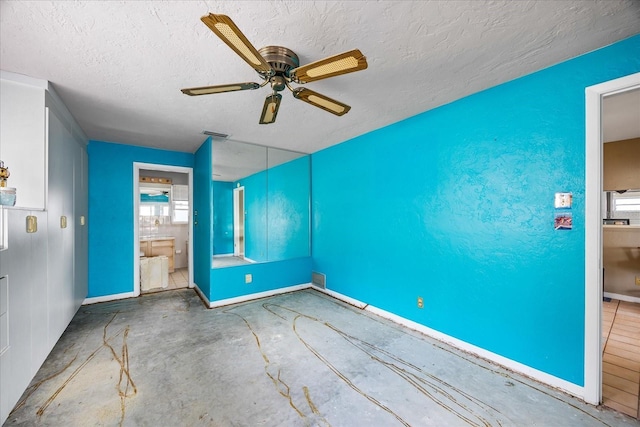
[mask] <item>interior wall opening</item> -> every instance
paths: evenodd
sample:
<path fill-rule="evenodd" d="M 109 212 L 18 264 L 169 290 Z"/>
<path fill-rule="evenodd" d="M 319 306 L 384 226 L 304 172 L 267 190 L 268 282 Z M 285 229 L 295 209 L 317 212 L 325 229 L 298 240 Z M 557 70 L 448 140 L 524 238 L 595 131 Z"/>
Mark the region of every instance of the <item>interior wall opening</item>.
<path fill-rule="evenodd" d="M 190 168 L 170 167 L 162 165 L 150 165 L 138 164 L 134 178 L 134 222 L 135 246 L 134 251 L 137 263 L 134 261 L 135 295 L 193 287 L 191 214 L 192 206 L 192 176 Z"/>

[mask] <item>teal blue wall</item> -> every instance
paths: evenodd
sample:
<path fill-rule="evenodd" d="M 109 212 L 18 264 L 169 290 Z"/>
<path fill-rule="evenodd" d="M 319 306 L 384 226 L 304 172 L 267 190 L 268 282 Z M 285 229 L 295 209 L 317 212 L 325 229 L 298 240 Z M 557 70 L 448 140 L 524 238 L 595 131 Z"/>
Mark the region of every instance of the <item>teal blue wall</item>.
<path fill-rule="evenodd" d="M 138 162 L 187 167 L 193 167 L 193 154 L 147 148 L 97 141 L 90 141 L 87 148 L 89 160 L 89 274 L 88 298 L 122 293 L 133 292 L 133 252 L 134 224 L 137 226 L 137 218 L 134 223 L 133 189 L 133 163 Z"/>
<path fill-rule="evenodd" d="M 227 254 L 233 254 L 234 250 L 233 208 L 233 182 L 213 181 L 213 253 L 214 255 Z"/>
<path fill-rule="evenodd" d="M 640 71 L 640 35 L 605 48 L 468 97 L 316 153 L 312 155 L 313 269 L 327 274 L 327 287 L 490 351 L 571 382 L 583 386 L 584 347 L 585 157 L 585 87 Z M 554 231 L 554 192 L 573 192 L 573 231 Z M 417 308 L 417 296 L 424 297 L 425 309 Z"/>
<path fill-rule="evenodd" d="M 223 299 L 235 297 L 297 285 L 310 283 L 312 263 L 311 256 L 293 259 L 244 265 L 233 267 L 211 269 L 211 290 L 209 298 L 212 302 Z M 245 283 L 245 274 L 252 274 L 252 283 Z"/>
<path fill-rule="evenodd" d="M 208 299 L 210 292 L 210 286 L 213 249 L 213 211 L 212 207 L 213 193 L 212 166 L 212 141 L 209 136 L 203 143 L 196 152 L 194 156 L 194 177 L 193 181 L 194 187 L 194 234 L 193 238 L 194 252 L 193 260 L 194 264 L 194 282 Z"/>
<path fill-rule="evenodd" d="M 266 170 L 244 178 L 234 184 L 244 187 L 245 221 L 245 257 L 257 262 L 262 262 L 267 261 L 267 177 Z"/>
<path fill-rule="evenodd" d="M 310 235 L 309 231 L 310 223 L 310 157 L 305 156 L 272 168 L 268 169 L 268 216 L 267 239 L 268 247 L 267 254 L 270 261 L 310 256 Z"/>

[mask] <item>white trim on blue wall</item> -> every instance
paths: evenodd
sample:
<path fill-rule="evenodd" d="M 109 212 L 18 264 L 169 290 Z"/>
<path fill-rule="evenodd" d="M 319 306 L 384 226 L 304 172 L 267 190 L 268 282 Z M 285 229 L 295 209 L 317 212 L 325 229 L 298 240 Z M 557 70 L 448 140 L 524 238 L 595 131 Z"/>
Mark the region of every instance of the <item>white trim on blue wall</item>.
<path fill-rule="evenodd" d="M 602 361 L 601 336 L 602 284 L 602 229 L 601 206 L 602 182 L 602 134 L 601 117 L 603 97 L 617 93 L 640 87 L 640 72 L 631 75 L 589 87 L 585 89 L 586 105 L 585 178 L 586 183 L 585 194 L 585 303 L 584 376 L 584 400 L 592 404 L 599 404 L 602 396 Z"/>
<path fill-rule="evenodd" d="M 108 302 L 123 299 L 132 298 L 138 296 L 133 292 L 127 292 L 125 293 L 114 294 L 95 297 L 88 297 L 83 301 L 82 305 L 86 305 L 104 302 Z"/>
<path fill-rule="evenodd" d="M 204 299 L 208 304 L 209 308 L 215 308 L 249 301 L 267 297 L 287 293 L 306 289 L 312 287 L 311 283 L 304 283 L 306 284 L 301 284 L 262 292 L 244 295 L 210 302 L 205 298 Z"/>
<path fill-rule="evenodd" d="M 583 397 L 583 388 L 572 383 L 531 367 L 507 358 L 435 330 L 382 309 L 375 307 L 328 289 L 322 289 L 314 286 L 313 288 L 345 302 L 349 304 L 370 312 L 413 330 L 420 332 L 430 337 L 481 358 L 498 364 L 504 367 L 551 386 L 558 388 L 578 397 Z"/>
<path fill-rule="evenodd" d="M 603 292 L 603 296 L 607 298 L 615 299 L 617 300 L 640 304 L 640 297 L 629 296 L 625 295 L 607 292 Z"/>

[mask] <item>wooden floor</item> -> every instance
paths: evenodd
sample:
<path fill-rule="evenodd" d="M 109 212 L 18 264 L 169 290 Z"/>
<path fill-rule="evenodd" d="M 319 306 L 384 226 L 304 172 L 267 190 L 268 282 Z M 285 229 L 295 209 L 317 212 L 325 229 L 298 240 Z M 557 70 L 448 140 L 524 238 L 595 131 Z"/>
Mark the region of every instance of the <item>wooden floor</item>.
<path fill-rule="evenodd" d="M 602 369 L 603 385 L 603 404 L 633 417 L 640 418 L 639 409 L 640 375 L 640 304 L 616 300 L 612 300 L 608 302 L 603 302 L 603 323 L 602 327 L 603 339 L 603 364 Z"/>

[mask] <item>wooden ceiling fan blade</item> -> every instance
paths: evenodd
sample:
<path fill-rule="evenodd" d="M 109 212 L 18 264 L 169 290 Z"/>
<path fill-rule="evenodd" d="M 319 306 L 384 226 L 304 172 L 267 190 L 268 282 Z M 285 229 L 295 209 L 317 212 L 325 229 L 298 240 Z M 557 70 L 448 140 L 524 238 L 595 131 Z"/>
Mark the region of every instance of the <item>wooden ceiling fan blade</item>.
<path fill-rule="evenodd" d="M 340 54 L 293 69 L 288 73 L 292 80 L 298 83 L 305 83 L 366 69 L 368 66 L 365 56 L 357 49 Z"/>
<path fill-rule="evenodd" d="M 263 108 L 259 123 L 262 124 L 270 124 L 275 122 L 276 118 L 279 108 L 282 97 L 282 95 L 278 93 L 274 93 L 266 98 Z"/>
<path fill-rule="evenodd" d="M 201 18 L 202 22 L 207 26 L 224 42 L 252 67 L 261 74 L 272 75 L 275 73 L 271 67 L 262 56 L 249 41 L 231 19 L 227 15 L 209 14 Z"/>
<path fill-rule="evenodd" d="M 306 88 L 297 88 L 293 90 L 293 96 L 296 98 L 315 106 L 338 116 L 341 116 L 347 113 L 351 107 L 345 104 Z"/>
<path fill-rule="evenodd" d="M 248 82 L 244 83 L 228 84 L 225 85 L 209 86 L 190 88 L 181 89 L 182 93 L 187 95 L 194 96 L 212 94 L 236 91 L 245 90 L 251 90 L 261 88 L 260 84 L 252 82 Z"/>

